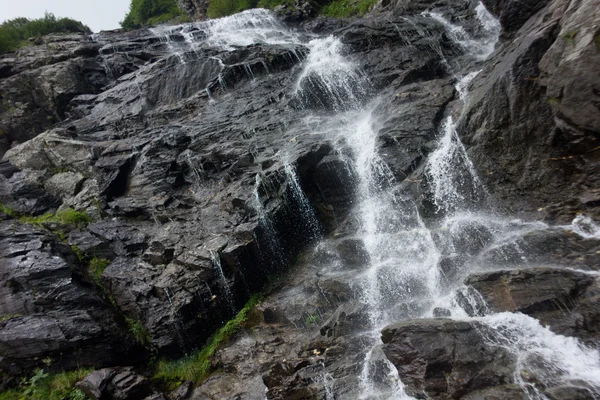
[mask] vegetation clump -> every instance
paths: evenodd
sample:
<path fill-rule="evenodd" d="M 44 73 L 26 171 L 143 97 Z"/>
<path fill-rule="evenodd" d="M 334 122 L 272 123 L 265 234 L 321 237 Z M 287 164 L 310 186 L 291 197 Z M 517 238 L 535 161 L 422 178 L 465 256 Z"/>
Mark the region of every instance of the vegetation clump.
<path fill-rule="evenodd" d="M 17 18 L 4 21 L 0 26 L 0 53 L 4 53 L 14 51 L 23 46 L 28 44 L 28 38 L 37 38 L 52 33 L 70 33 L 74 32 L 91 33 L 91 30 L 85 25 L 78 21 L 68 18 L 57 18 L 51 13 L 45 13 L 44 17 L 37 19 Z"/>
<path fill-rule="evenodd" d="M 25 216 L 20 219 L 21 223 L 26 223 L 41 226 L 46 223 L 55 223 L 65 225 L 75 225 L 79 227 L 84 226 L 92 221 L 91 217 L 84 211 L 77 211 L 71 208 L 57 211 L 56 213 L 48 213 L 41 216 Z"/>
<path fill-rule="evenodd" d="M 335 0 L 322 8 L 320 13 L 325 16 L 335 18 L 344 18 L 356 16 L 362 16 L 372 9 L 376 2 L 376 0 Z"/>
<path fill-rule="evenodd" d="M 0 400 L 78 400 L 87 400 L 88 398 L 84 393 L 75 387 L 75 383 L 82 379 L 92 371 L 89 369 L 82 369 L 54 374 L 45 373 L 43 369 L 38 369 L 32 377 L 28 379 L 24 378 L 18 388 L 6 390 L 0 393 Z"/>
<path fill-rule="evenodd" d="M 126 29 L 138 29 L 143 27 L 155 25 L 176 19 L 180 19 L 184 17 L 184 13 L 179 7 L 176 0 L 132 0 L 130 6 L 130 10 L 121 23 L 121 26 Z"/>
<path fill-rule="evenodd" d="M 160 382 L 165 385 L 170 389 L 175 388 L 184 381 L 189 380 L 197 384 L 203 381 L 211 372 L 211 359 L 217 349 L 228 341 L 233 335 L 239 331 L 242 324 L 247 320 L 249 312 L 258 304 L 262 301 L 262 297 L 256 294 L 248 301 L 244 307 L 233 319 L 229 321 L 219 330 L 213 335 L 209 339 L 203 348 L 196 351 L 190 355 L 178 360 L 161 360 L 158 364 L 153 380 Z"/>
<path fill-rule="evenodd" d="M 151 338 L 150 334 L 146 328 L 142 325 L 141 321 L 134 319 L 135 318 L 126 317 L 126 321 L 128 325 L 129 331 L 134 340 L 139 344 L 144 346 L 149 344 Z"/>

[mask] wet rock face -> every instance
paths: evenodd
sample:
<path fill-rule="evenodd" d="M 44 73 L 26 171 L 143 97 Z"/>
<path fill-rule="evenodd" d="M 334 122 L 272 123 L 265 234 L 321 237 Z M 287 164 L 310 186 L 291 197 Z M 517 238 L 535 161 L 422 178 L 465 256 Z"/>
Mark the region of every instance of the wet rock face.
<path fill-rule="evenodd" d="M 409 393 L 418 398 L 430 397 L 441 399 L 460 398 L 468 393 L 496 386 L 513 383 L 514 360 L 504 348 L 487 345 L 482 333 L 488 328 L 475 322 L 460 322 L 444 319 L 423 320 L 412 320 L 387 326 L 382 332 L 383 351 L 397 369 L 403 383 L 407 385 Z"/>
<path fill-rule="evenodd" d="M 523 270 L 502 271 L 471 275 L 465 280 L 465 284 L 472 286 L 480 293 L 487 307 L 496 312 L 520 312 L 534 317 L 553 331 L 562 335 L 573 336 L 586 340 L 597 339 L 600 332 L 600 313 L 597 309 L 596 300 L 600 291 L 597 276 L 563 269 L 534 268 Z"/>
<path fill-rule="evenodd" d="M 561 0 L 548 1 L 485 1 L 491 10 L 499 15 L 505 32 L 511 36 L 500 43 L 494 56 L 473 82 L 471 100 L 459 131 L 482 178 L 493 193 L 515 208 L 531 210 L 541 207 L 549 219 L 563 221 L 571 220 L 577 212 L 593 213 L 597 202 L 598 162 L 596 149 L 600 130 L 597 108 L 591 106 L 597 99 L 596 86 L 599 78 L 597 44 L 593 39 L 599 16 L 591 10 L 598 5 L 594 2 L 583 2 L 577 5 Z M 526 204 L 519 203 L 518 198 L 535 194 Z"/>
<path fill-rule="evenodd" d="M 3 256 L 0 266 L 0 314 L 7 316 L 0 324 L 0 350 L 2 357 L 0 368 L 12 374 L 20 374 L 26 369 L 41 365 L 43 359 L 50 359 L 52 364 L 66 368 L 97 365 L 112 365 L 138 359 L 133 342 L 122 330 L 117 314 L 99 294 L 85 276 L 86 272 L 79 268 L 77 258 L 68 246 L 39 229 L 9 221 L 0 222 L 0 251 Z"/>

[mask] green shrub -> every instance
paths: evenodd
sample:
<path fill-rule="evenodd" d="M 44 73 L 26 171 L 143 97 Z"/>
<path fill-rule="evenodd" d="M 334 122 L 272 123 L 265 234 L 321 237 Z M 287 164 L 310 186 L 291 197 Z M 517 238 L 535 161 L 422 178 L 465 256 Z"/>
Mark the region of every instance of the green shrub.
<path fill-rule="evenodd" d="M 217 18 L 227 16 L 242 11 L 256 7 L 258 3 L 258 0 L 212 0 L 209 2 L 209 6 L 207 10 L 207 16 L 210 18 Z"/>
<path fill-rule="evenodd" d="M 91 30 L 80 22 L 69 18 L 56 18 L 52 13 L 45 13 L 44 17 L 32 20 L 25 18 L 17 18 L 4 21 L 0 26 L 0 53 L 14 51 L 26 44 L 28 39 L 38 37 L 52 33 L 76 32 L 91 33 Z"/>
<path fill-rule="evenodd" d="M 122 22 L 121 20 L 121 26 L 126 29 L 137 29 L 142 27 L 155 25 L 166 22 L 173 19 L 183 17 L 184 15 L 181 9 L 179 8 L 176 0 L 131 0 L 130 9 Z"/>
<path fill-rule="evenodd" d="M 84 400 L 88 399 L 86 395 L 74 386 L 76 382 L 82 379 L 92 371 L 88 369 L 82 369 L 54 374 L 45 373 L 43 369 L 38 369 L 31 378 L 23 380 L 19 388 L 7 390 L 0 394 L 0 400 L 14 400 L 18 399 L 31 400 Z"/>
<path fill-rule="evenodd" d="M 361 16 L 367 13 L 375 4 L 377 0 L 335 0 L 322 8 L 320 13 L 325 16 L 335 18 L 345 18 L 355 16 Z"/>
<path fill-rule="evenodd" d="M 213 335 L 209 339 L 203 348 L 196 351 L 190 355 L 178 360 L 161 360 L 158 364 L 153 380 L 163 383 L 170 389 L 174 388 L 184 381 L 189 380 L 197 384 L 201 382 L 208 376 L 211 371 L 211 359 L 217 349 L 228 341 L 230 337 L 239 331 L 242 324 L 247 320 L 248 314 L 254 307 L 262 301 L 262 296 L 255 295 L 249 300 L 241 311 L 233 319 L 229 321 L 219 330 Z"/>

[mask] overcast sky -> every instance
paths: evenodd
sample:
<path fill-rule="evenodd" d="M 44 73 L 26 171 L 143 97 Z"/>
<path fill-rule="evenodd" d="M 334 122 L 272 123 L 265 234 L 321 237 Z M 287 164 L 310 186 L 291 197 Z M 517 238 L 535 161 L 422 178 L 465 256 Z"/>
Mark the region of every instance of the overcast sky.
<path fill-rule="evenodd" d="M 17 17 L 35 18 L 39 18 L 43 16 L 45 11 L 51 12 L 58 17 L 69 17 L 80 21 L 87 25 L 95 32 L 120 28 L 119 23 L 124 17 L 129 9 L 130 0 L 0 0 L 0 22 Z"/>

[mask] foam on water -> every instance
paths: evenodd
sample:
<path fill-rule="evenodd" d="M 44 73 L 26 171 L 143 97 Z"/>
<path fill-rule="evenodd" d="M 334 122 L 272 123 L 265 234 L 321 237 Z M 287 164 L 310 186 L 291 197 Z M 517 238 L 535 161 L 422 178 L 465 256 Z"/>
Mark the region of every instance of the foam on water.
<path fill-rule="evenodd" d="M 570 227 L 573 232 L 584 238 L 591 239 L 600 239 L 600 226 L 593 221 L 590 217 L 580 214 L 573 220 Z"/>
<path fill-rule="evenodd" d="M 309 54 L 302 72 L 298 78 L 295 90 L 295 94 L 301 98 L 306 106 L 310 107 L 312 102 L 316 102 L 323 106 L 331 106 L 336 112 L 359 107 L 362 103 L 362 99 L 367 95 L 369 86 L 368 79 L 357 67 L 355 63 L 343 55 L 343 46 L 340 40 L 332 36 L 314 39 L 308 43 Z"/>
<path fill-rule="evenodd" d="M 288 29 L 277 20 L 271 11 L 263 9 L 251 9 L 226 17 L 199 22 L 188 23 L 179 25 L 160 25 L 149 30 L 165 42 L 170 52 L 178 56 L 181 61 L 185 63 L 186 57 L 184 53 L 197 50 L 201 46 L 207 46 L 231 51 L 237 47 L 243 47 L 255 44 L 280 45 L 285 44 L 298 44 L 302 42 L 298 35 Z"/>

